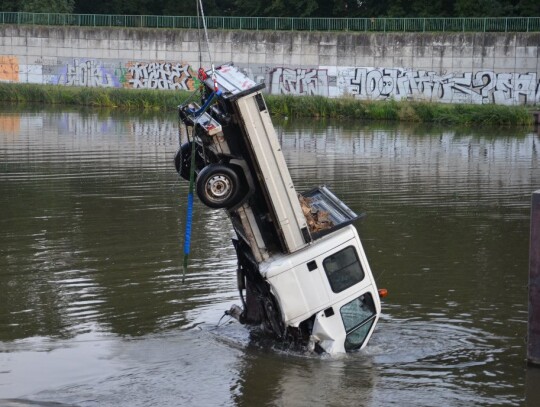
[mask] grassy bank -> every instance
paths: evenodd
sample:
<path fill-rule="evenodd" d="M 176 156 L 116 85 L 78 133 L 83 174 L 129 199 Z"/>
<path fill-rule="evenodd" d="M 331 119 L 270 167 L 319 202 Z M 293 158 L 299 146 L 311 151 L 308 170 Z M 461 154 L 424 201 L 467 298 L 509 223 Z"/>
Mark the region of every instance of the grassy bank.
<path fill-rule="evenodd" d="M 350 98 L 331 99 L 320 96 L 301 97 L 278 95 L 266 95 L 267 106 L 273 115 L 293 117 L 342 118 L 368 120 L 383 120 L 417 122 L 430 122 L 460 125 L 484 125 L 529 125 L 533 122 L 530 108 L 519 106 L 452 104 L 404 101 L 361 101 Z M 23 104 L 70 105 L 158 111 L 173 110 L 189 96 L 190 92 L 180 91 L 136 90 L 132 89 L 69 87 L 62 86 L 0 83 L 0 101 Z"/>
<path fill-rule="evenodd" d="M 161 111 L 166 110 L 173 110 L 189 96 L 191 92 L 177 91 L 140 90 L 117 88 L 102 88 L 74 87 L 51 85 L 17 84 L 6 83 L 0 83 L 0 101 L 23 104 L 69 105 L 130 109 L 140 109 Z"/>
<path fill-rule="evenodd" d="M 497 125 L 531 125 L 533 120 L 531 109 L 523 106 L 482 105 L 466 104 L 449 104 L 414 101 L 397 101 L 393 100 L 381 101 L 360 101 L 350 98 L 331 99 L 323 97 L 300 97 L 267 95 L 267 102 L 272 114 L 293 117 L 306 115 L 312 117 L 348 117 L 367 120 L 384 120 L 414 122 L 427 122 L 460 125 L 482 124 Z"/>

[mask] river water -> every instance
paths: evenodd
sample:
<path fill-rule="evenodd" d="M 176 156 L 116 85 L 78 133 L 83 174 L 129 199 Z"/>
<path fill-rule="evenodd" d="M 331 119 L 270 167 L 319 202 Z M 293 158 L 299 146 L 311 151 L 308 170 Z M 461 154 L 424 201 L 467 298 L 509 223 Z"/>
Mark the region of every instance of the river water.
<path fill-rule="evenodd" d="M 222 315 L 234 303 L 238 303 L 231 225 L 225 215 L 196 202 L 190 264 L 186 280 L 182 285 L 182 247 L 187 186 L 174 172 L 172 158 L 178 144 L 175 115 L 149 115 L 87 111 L 3 110 L 0 114 L 0 400 L 0 406 L 52 402 L 80 406 L 314 406 L 419 406 L 540 405 L 540 369 L 526 369 L 527 291 L 530 193 L 540 188 L 540 137 L 530 129 L 478 128 L 467 129 L 373 123 L 290 121 L 275 123 L 296 188 L 301 191 L 325 183 L 356 212 L 368 214 L 357 226 L 379 286 L 390 290 L 383 304 L 383 316 L 366 350 L 337 357 L 307 355 L 280 347 Z"/>

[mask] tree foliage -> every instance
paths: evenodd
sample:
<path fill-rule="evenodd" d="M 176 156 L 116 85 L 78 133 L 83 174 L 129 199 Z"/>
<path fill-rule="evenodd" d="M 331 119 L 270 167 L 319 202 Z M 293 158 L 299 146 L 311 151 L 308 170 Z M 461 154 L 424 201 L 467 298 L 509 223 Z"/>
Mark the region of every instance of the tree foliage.
<path fill-rule="evenodd" d="M 45 13 L 73 13 L 75 4 L 75 0 L 26 0 L 24 1 L 15 3 L 21 3 L 20 10 L 24 12 Z"/>
<path fill-rule="evenodd" d="M 540 17 L 540 0 L 203 0 L 205 14 L 210 16 L 309 17 L 437 17 L 484 17 L 507 16 Z M 197 15 L 196 0 L 187 1 L 169 0 L 101 0 L 85 1 L 77 0 L 0 0 L 0 11 L 17 11 L 63 13 L 139 15 Z"/>

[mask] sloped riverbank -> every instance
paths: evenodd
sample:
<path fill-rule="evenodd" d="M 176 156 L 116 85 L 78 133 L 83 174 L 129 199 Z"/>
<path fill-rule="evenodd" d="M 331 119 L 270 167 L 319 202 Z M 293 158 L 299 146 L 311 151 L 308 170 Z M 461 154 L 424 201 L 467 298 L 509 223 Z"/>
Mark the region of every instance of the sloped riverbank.
<path fill-rule="evenodd" d="M 351 97 L 337 98 L 328 98 L 320 96 L 267 95 L 266 100 L 270 111 L 274 116 L 293 117 L 337 118 L 367 120 L 383 120 L 413 122 L 431 122 L 458 125 L 531 125 L 533 121 L 531 109 L 523 106 L 459 104 L 448 104 L 412 101 L 369 101 L 357 100 Z M 159 111 L 174 110 L 189 97 L 190 92 L 184 91 L 137 90 L 133 89 L 74 87 L 51 85 L 0 83 L 0 101 L 22 104 L 69 105 L 130 109 L 139 109 Z"/>

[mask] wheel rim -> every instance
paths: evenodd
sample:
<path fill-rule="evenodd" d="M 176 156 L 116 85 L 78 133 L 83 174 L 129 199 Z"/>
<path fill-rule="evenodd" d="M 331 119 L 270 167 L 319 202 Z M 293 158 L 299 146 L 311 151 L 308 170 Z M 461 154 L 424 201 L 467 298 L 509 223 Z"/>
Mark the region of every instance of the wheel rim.
<path fill-rule="evenodd" d="M 232 191 L 232 185 L 230 179 L 224 175 L 220 174 L 221 175 L 216 175 L 209 178 L 206 184 L 206 188 L 207 194 L 212 200 L 217 201 L 222 201 L 227 199 L 231 195 Z"/>

